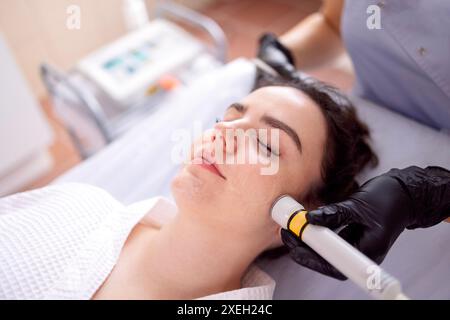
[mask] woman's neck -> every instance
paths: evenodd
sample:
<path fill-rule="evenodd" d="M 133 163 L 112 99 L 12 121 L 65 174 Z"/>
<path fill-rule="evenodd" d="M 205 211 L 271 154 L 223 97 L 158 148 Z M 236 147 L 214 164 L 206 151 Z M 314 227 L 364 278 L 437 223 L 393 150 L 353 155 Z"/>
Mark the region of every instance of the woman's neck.
<path fill-rule="evenodd" d="M 145 279 L 143 284 L 151 290 L 157 288 L 157 298 L 182 299 L 196 298 L 211 294 L 240 288 L 242 277 L 249 266 L 259 253 L 266 249 L 263 244 L 238 234 L 233 234 L 229 231 L 213 227 L 192 219 L 192 215 L 179 213 L 174 220 L 162 227 L 160 231 L 147 238 L 148 243 L 142 243 L 147 250 L 140 255 L 139 273 L 149 275 L 140 279 Z"/>

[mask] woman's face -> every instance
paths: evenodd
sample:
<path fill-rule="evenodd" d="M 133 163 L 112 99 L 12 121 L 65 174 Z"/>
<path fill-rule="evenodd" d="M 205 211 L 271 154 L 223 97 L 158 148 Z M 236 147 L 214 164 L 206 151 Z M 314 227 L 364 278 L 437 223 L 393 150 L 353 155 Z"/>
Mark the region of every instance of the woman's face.
<path fill-rule="evenodd" d="M 231 234 L 242 235 L 267 234 L 268 245 L 275 245 L 278 238 L 278 227 L 269 216 L 270 206 L 279 195 L 288 194 L 298 199 L 302 199 L 313 184 L 320 183 L 320 169 L 326 137 L 326 122 L 319 107 L 307 96 L 295 88 L 273 86 L 259 89 L 250 94 L 238 103 L 232 105 L 226 110 L 222 121 L 218 122 L 213 129 L 209 130 L 194 144 L 191 159 L 183 167 L 172 183 L 172 192 L 180 210 L 192 213 L 204 223 L 208 223 L 215 227 L 226 228 Z M 250 133 L 242 140 L 242 132 Z"/>

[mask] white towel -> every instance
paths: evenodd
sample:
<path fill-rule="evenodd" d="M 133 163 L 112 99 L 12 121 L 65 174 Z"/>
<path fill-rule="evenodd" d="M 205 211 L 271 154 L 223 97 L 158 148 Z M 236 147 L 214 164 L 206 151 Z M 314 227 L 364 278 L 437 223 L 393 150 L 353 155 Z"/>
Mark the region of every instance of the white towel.
<path fill-rule="evenodd" d="M 0 299 L 90 299 L 111 272 L 119 256 L 121 249 L 133 227 L 142 219 L 150 218 L 162 224 L 166 223 L 176 212 L 176 206 L 165 198 L 157 197 L 126 207 L 117 201 L 103 189 L 84 184 L 71 183 L 52 186 L 10 196 L 0 200 Z M 251 266 L 243 280 L 243 288 L 204 297 L 206 299 L 272 299 L 275 282 L 266 274 L 255 266 Z"/>

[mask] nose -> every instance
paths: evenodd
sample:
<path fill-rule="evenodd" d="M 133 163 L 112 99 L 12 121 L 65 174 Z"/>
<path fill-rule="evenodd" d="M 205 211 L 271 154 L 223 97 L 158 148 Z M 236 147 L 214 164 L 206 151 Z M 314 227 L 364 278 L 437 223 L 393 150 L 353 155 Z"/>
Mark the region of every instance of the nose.
<path fill-rule="evenodd" d="M 219 122 L 214 125 L 214 132 L 211 137 L 211 142 L 221 144 L 223 145 L 223 150 L 229 154 L 237 152 L 237 138 L 235 132 L 236 128 L 233 124 L 225 122 Z"/>

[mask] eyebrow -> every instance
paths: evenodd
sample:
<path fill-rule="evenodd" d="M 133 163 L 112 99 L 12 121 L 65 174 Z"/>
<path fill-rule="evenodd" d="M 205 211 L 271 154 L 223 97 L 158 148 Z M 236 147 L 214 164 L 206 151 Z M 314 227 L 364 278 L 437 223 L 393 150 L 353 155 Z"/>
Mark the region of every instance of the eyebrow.
<path fill-rule="evenodd" d="M 233 103 L 226 109 L 228 110 L 233 108 L 237 110 L 237 111 L 241 113 L 245 113 L 247 109 L 247 107 L 240 103 Z"/>
<path fill-rule="evenodd" d="M 282 130 L 293 140 L 296 145 L 298 150 L 302 155 L 302 144 L 300 139 L 296 132 L 289 126 L 283 122 L 277 119 L 267 115 L 264 115 L 261 119 L 261 121 L 274 128 L 276 128 Z M 240 103 L 233 103 L 227 109 L 235 108 L 237 111 L 243 114 L 247 109 L 247 107 Z"/>
<path fill-rule="evenodd" d="M 294 142 L 296 144 L 297 148 L 302 155 L 302 146 L 301 141 L 299 137 L 295 131 L 289 126 L 283 122 L 277 119 L 267 115 L 264 115 L 261 120 L 268 125 L 274 128 L 277 128 L 284 131 Z"/>

